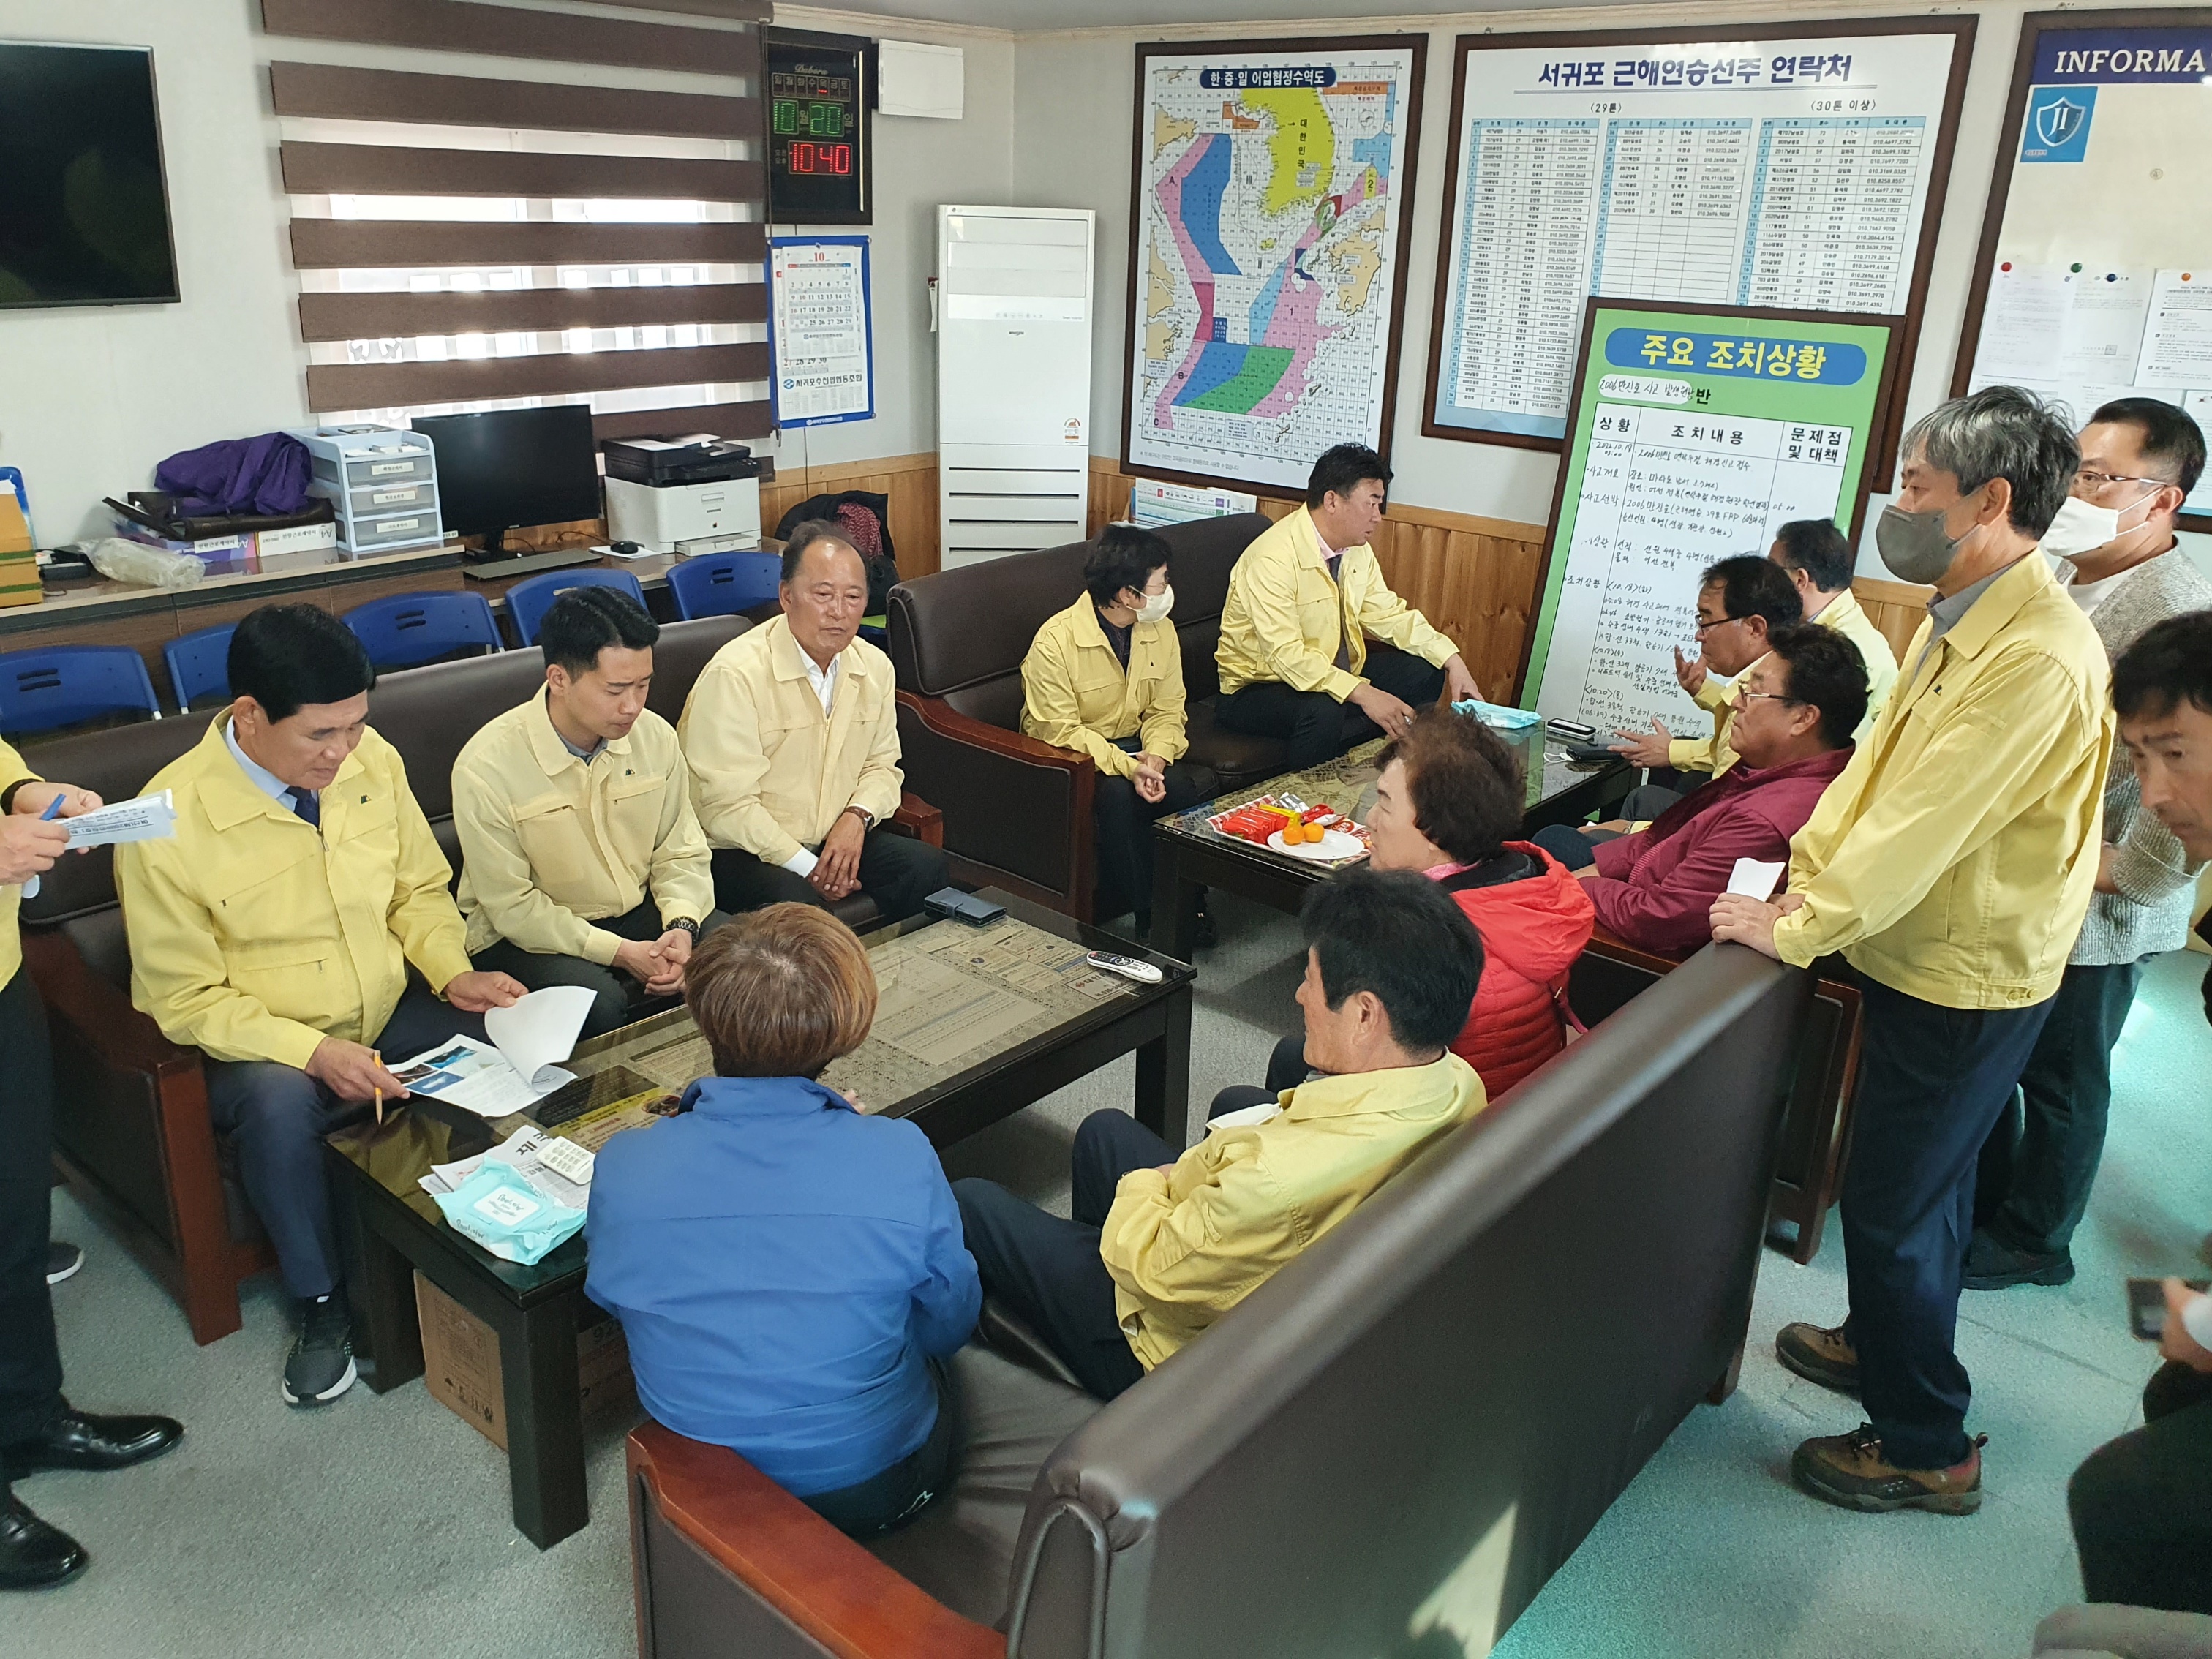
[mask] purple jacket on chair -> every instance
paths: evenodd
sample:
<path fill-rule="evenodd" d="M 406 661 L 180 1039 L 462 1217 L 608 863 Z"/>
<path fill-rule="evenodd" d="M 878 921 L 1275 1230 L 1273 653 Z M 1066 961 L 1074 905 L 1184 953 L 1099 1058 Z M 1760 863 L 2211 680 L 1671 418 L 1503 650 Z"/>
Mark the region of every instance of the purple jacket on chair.
<path fill-rule="evenodd" d="M 1648 829 L 1599 844 L 1593 849 L 1599 874 L 1584 881 L 1601 927 L 1638 949 L 1677 958 L 1686 957 L 1711 941 L 1711 905 L 1725 890 L 1738 859 L 1787 863 L 1791 837 L 1808 822 L 1825 789 L 1846 766 L 1854 750 L 1846 746 L 1777 767 L 1756 769 L 1740 763 L 1668 807 Z"/>

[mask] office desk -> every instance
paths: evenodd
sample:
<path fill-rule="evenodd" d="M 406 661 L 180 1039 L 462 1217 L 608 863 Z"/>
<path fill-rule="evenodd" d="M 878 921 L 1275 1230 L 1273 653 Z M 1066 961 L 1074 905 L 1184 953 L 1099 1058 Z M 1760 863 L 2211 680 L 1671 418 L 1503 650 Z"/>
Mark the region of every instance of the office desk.
<path fill-rule="evenodd" d="M 1103 985 L 1054 987 L 1053 976 L 1082 975 L 1080 952 L 1096 947 L 1132 955 L 1130 945 L 1018 898 L 985 890 L 1027 929 L 1010 942 L 993 928 L 921 917 L 866 937 L 884 996 L 870 1042 L 823 1073 L 824 1084 L 850 1089 L 872 1109 L 915 1121 L 940 1148 L 1002 1119 L 1126 1054 L 1135 1054 L 1134 1115 L 1178 1147 L 1189 1135 L 1188 1063 L 1194 969 L 1154 955 L 1164 981 L 1152 987 L 1087 973 Z M 417 1181 L 430 1167 L 483 1151 L 531 1120 L 522 1115 L 487 1122 L 421 1097 L 386 1112 L 385 1124 L 361 1123 L 327 1137 L 329 1164 L 353 1267 L 348 1275 L 358 1346 L 374 1363 L 367 1380 L 380 1394 L 422 1376 L 424 1363 L 411 1275 L 416 1269 L 492 1328 L 499 1340 L 514 1522 L 543 1549 L 588 1523 L 576 1343 L 588 1255 L 581 1233 L 527 1267 L 494 1257 L 452 1228 Z M 675 1093 L 705 1068 L 688 1014 L 677 1009 L 580 1045 L 567 1066 L 611 1100 L 641 1089 Z M 1025 993 L 1038 1012 L 1014 1019 L 1007 1001 Z M 921 960 L 950 946 L 953 965 Z"/>

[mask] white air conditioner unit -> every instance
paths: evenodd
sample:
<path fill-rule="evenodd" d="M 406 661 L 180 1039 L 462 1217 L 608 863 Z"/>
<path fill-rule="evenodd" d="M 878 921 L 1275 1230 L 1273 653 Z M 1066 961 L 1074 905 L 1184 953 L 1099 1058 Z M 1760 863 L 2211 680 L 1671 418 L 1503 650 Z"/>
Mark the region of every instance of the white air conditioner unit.
<path fill-rule="evenodd" d="M 941 562 L 945 568 L 1083 540 L 1087 532 L 1095 216 L 1089 210 L 941 205 L 938 210 L 938 395 Z"/>

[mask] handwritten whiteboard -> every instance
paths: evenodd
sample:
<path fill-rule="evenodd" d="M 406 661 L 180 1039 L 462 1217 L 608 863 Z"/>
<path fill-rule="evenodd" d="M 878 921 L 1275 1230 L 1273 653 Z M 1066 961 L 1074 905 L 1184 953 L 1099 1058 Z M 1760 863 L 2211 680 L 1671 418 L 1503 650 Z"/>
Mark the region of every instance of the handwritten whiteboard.
<path fill-rule="evenodd" d="M 1552 513 L 1540 607 L 1521 681 L 1522 705 L 1609 731 L 1646 729 L 1656 716 L 1678 732 L 1695 733 L 1707 719 L 1675 684 L 1673 649 L 1695 653 L 1695 603 L 1701 571 L 1720 558 L 1767 552 L 1778 526 L 1800 518 L 1832 518 L 1855 538 L 1870 486 L 1870 460 L 1886 440 L 1902 318 L 1592 301 L 1587 301 L 1567 424 L 1566 452 Z"/>
<path fill-rule="evenodd" d="M 1917 317 L 1927 282 L 1976 20 L 1969 16 L 1855 20 L 1759 27 L 1747 37 L 1686 29 L 1471 35 L 1457 41 L 1445 236 L 1440 246 L 1424 432 L 1432 436 L 1556 449 L 1565 430 L 1579 329 L 1587 297 Z M 1909 370 L 1915 327 L 1907 325 L 1899 367 Z"/>
<path fill-rule="evenodd" d="M 2078 426 L 2103 402 L 2142 395 L 2175 403 L 2212 429 L 2212 229 L 2203 210 L 2212 193 L 2212 10 L 2174 9 L 2149 12 L 2047 12 L 2027 15 L 1954 380 L 1959 392 L 1999 382 L 2025 386 L 2068 405 Z M 2190 495 L 2185 527 L 2212 530 L 2212 478 Z"/>

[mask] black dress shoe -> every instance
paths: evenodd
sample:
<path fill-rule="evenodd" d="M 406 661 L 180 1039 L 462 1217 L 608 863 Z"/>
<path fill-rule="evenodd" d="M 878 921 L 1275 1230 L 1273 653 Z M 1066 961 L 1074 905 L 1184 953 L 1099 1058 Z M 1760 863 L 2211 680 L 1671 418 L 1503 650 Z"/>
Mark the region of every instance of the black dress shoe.
<path fill-rule="evenodd" d="M 155 1416 L 99 1416 L 64 1408 L 43 1433 L 0 1447 L 0 1476 L 12 1480 L 41 1469 L 94 1470 L 116 1469 L 147 1461 L 170 1450 L 182 1437 L 183 1427 L 173 1419 Z"/>
<path fill-rule="evenodd" d="M 36 1589 L 57 1586 L 79 1575 L 89 1563 L 88 1553 L 72 1537 L 44 1522 L 10 1492 L 0 1504 L 0 1590 Z"/>

